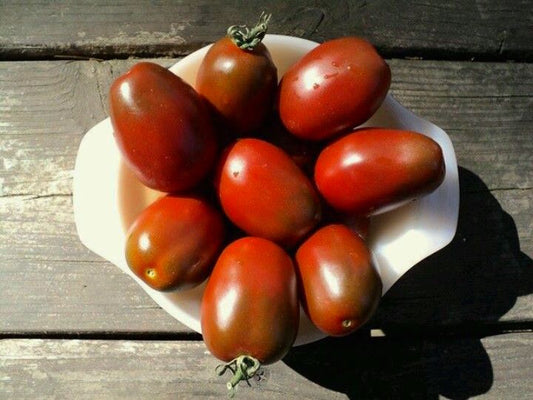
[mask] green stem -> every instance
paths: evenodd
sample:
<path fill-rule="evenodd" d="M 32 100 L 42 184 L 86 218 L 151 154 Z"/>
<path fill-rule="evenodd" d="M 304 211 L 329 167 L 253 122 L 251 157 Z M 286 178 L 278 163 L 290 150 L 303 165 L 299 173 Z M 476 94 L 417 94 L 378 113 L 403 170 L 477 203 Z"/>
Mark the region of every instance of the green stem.
<path fill-rule="evenodd" d="M 263 40 L 268 28 L 268 23 L 271 17 L 271 14 L 266 14 L 262 11 L 258 22 L 251 30 L 245 25 L 235 25 L 228 27 L 227 34 L 238 47 L 244 50 L 252 50 Z"/>
<path fill-rule="evenodd" d="M 228 393 L 228 397 L 232 398 L 235 394 L 235 388 L 239 382 L 245 380 L 250 386 L 249 379 L 255 376 L 262 364 L 256 358 L 246 355 L 242 355 L 225 364 L 222 364 L 216 367 L 216 371 L 219 376 L 221 376 L 229 369 L 233 374 L 231 379 L 227 383 Z"/>

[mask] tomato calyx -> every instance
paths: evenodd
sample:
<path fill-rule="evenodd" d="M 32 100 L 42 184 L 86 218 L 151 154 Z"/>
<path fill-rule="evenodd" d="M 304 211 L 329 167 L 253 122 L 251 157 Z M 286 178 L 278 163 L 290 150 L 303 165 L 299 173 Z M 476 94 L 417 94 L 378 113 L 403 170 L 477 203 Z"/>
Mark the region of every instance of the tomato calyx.
<path fill-rule="evenodd" d="M 241 49 L 251 51 L 260 43 L 266 34 L 268 27 L 268 23 L 272 15 L 262 12 L 258 22 L 251 30 L 245 25 L 235 25 L 228 27 L 227 34 L 236 46 L 237 45 Z"/>
<path fill-rule="evenodd" d="M 228 397 L 232 398 L 235 394 L 235 388 L 239 382 L 245 380 L 250 387 L 249 379 L 255 376 L 261 367 L 260 361 L 253 357 L 246 355 L 242 355 L 224 364 L 221 364 L 216 367 L 216 371 L 219 376 L 221 376 L 229 369 L 233 375 L 226 385 L 228 389 Z"/>

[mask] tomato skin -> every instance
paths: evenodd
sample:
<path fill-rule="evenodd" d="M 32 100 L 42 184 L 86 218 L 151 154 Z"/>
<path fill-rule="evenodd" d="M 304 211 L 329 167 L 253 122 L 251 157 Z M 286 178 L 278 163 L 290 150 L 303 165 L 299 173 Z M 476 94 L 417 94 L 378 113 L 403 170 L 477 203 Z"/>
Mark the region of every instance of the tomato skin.
<path fill-rule="evenodd" d="M 394 129 L 376 128 L 361 128 L 333 142 L 322 150 L 315 165 L 315 182 L 320 193 L 331 206 L 344 212 L 362 215 L 373 215 L 387 211 L 435 190 L 444 181 L 445 167 L 442 150 L 434 140 L 419 133 Z"/>
<path fill-rule="evenodd" d="M 330 138 L 339 133 L 354 128 L 369 119 L 381 105 L 390 87 L 391 75 L 390 68 L 369 42 L 357 37 L 345 37 L 324 42 L 305 55 L 285 73 L 280 82 L 278 104 L 280 116 L 286 128 L 296 136 L 311 140 L 321 140 Z"/>
<path fill-rule="evenodd" d="M 277 70 L 265 45 L 260 43 L 251 50 L 242 50 L 228 37 L 224 37 L 213 44 L 205 56 L 198 70 L 195 87 L 214 107 L 231 130 L 238 136 L 249 133 L 258 128 L 272 110 L 277 90 Z"/>
<path fill-rule="evenodd" d="M 262 237 L 273 241 L 283 246 L 293 246 L 316 226 L 321 216 L 321 207 L 319 198 L 311 182 L 288 155 L 277 147 L 265 141 L 253 138 L 244 138 L 237 141 L 226 150 L 218 168 L 215 182 L 222 207 L 230 220 L 249 235 Z"/>
<path fill-rule="evenodd" d="M 373 267 L 370 253 L 363 240 L 346 226 L 338 224 L 332 224 L 321 228 L 308 238 L 299 248 L 296 253 L 297 272 L 300 284 L 302 305 L 312 322 L 321 330 L 330 336 L 343 336 L 355 331 L 368 321 L 375 311 L 381 298 L 382 286 L 381 278 Z"/>
<path fill-rule="evenodd" d="M 296 275 L 291 258 L 281 247 L 265 239 L 253 237 L 244 237 L 230 244 L 224 249 L 217 262 L 208 281 L 201 304 L 201 322 L 203 338 L 208 349 L 216 357 L 224 361 L 229 361 L 241 355 L 247 355 L 255 358 L 263 364 L 269 364 L 279 360 L 289 351 L 296 337 L 299 323 L 299 307 Z"/>
<path fill-rule="evenodd" d="M 151 188 L 165 192 L 176 192 L 190 189 L 206 176 L 214 164 L 217 153 L 217 147 L 215 131 L 206 102 L 185 82 L 164 67 L 148 62 L 139 62 L 126 73 L 115 80 L 110 89 L 110 115 L 116 142 L 127 164 L 142 183 Z"/>
<path fill-rule="evenodd" d="M 136 219 L 128 231 L 126 242 L 126 260 L 131 270 L 153 289 L 164 291 L 188 289 L 198 285 L 206 279 L 210 272 L 222 247 L 224 236 L 224 225 L 222 215 L 206 201 L 199 197 L 166 195 L 148 206 Z"/>

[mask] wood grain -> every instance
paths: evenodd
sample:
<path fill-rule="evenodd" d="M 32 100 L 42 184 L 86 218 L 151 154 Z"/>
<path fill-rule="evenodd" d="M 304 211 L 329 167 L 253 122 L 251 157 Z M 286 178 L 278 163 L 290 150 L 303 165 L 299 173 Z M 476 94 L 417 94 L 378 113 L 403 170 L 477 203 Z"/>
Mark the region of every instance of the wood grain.
<path fill-rule="evenodd" d="M 0 399 L 212 399 L 226 397 L 225 379 L 214 375 L 217 360 L 206 350 L 200 336 L 165 313 L 125 273 L 85 248 L 78 239 L 72 211 L 72 178 L 77 149 L 86 131 L 107 116 L 107 92 L 112 81 L 142 57 L 169 66 L 188 53 L 223 36 L 229 24 L 254 23 L 263 7 L 273 14 L 269 32 L 297 36 L 320 42 L 347 34 L 367 37 L 389 61 L 393 72 L 392 94 L 407 108 L 442 127 L 452 139 L 459 164 L 461 206 L 457 234 L 449 246 L 413 267 L 385 296 L 376 315 L 366 328 L 346 338 L 330 338 L 292 349 L 283 361 L 266 367 L 259 381 L 239 387 L 240 398 L 275 399 L 374 399 L 379 398 L 522 399 L 532 394 L 533 327 L 533 81 L 532 0 L 406 1 L 316 0 L 272 2 L 244 1 L 99 0 L 81 1 L 0 0 Z"/>
<path fill-rule="evenodd" d="M 449 398 L 467 398 L 479 396 L 484 399 L 520 398 L 533 391 L 533 383 L 530 378 L 530 368 L 533 344 L 533 334 L 523 333 L 482 338 L 473 337 L 415 340 L 398 339 L 391 337 L 369 339 L 355 336 L 348 339 L 328 339 L 306 346 L 295 348 L 280 362 L 265 367 L 261 381 L 252 381 L 252 387 L 240 384 L 237 395 L 242 398 L 267 399 L 329 399 L 422 398 L 426 399 Z M 214 368 L 218 363 L 201 342 L 71 340 L 8 339 L 0 341 L 0 391 L 5 399 L 39 398 L 114 399 L 212 399 L 225 397 L 224 377 L 215 377 Z"/>
<path fill-rule="evenodd" d="M 77 236 L 72 213 L 72 174 L 78 146 L 85 132 L 107 115 L 107 92 L 112 80 L 129 68 L 136 60 L 90 61 L 0 62 L 0 244 L 0 334 L 38 335 L 44 331 L 62 335 L 138 334 L 145 332 L 168 334 L 190 334 L 190 330 L 167 315 L 127 276 L 83 247 Z M 460 165 L 461 199 L 460 220 L 456 237 L 450 246 L 416 266 L 396 284 L 385 298 L 372 326 L 394 331 L 410 329 L 460 329 L 507 323 L 496 329 L 528 325 L 533 319 L 532 233 L 533 161 L 532 119 L 533 65 L 521 63 L 482 63 L 408 60 L 390 60 L 393 73 L 392 93 L 399 101 L 419 115 L 441 126 L 451 136 Z M 157 59 L 166 67 L 177 59 Z"/>
<path fill-rule="evenodd" d="M 226 398 L 226 378 L 215 375 L 215 368 L 219 363 L 200 342 L 160 342 L 60 340 L 5 340 L 0 342 L 0 392 L 9 399 L 35 398 L 44 399 L 68 398 L 85 399 L 217 399 Z M 291 399 L 339 399 L 346 398 L 342 394 L 323 388 L 298 374 L 281 362 L 268 367 L 267 380 L 260 382 L 252 381 L 253 387 L 239 386 L 238 394 L 241 398 L 268 399 L 278 398 Z"/>
<path fill-rule="evenodd" d="M 66 57 L 93 57 L 100 58 L 161 56 L 165 57 L 183 55 L 221 37 L 229 25 L 255 23 L 261 10 L 273 13 L 270 32 L 297 36 L 319 41 L 346 35 L 360 35 L 372 41 L 386 57 L 415 57 L 449 59 L 511 59 L 521 61 L 531 61 L 533 54 L 531 38 L 531 20 L 528 11 L 533 8 L 532 0 L 513 0 L 497 2 L 487 0 L 467 1 L 456 0 L 444 2 L 436 0 L 414 1 L 335 1 L 317 0 L 276 2 L 236 1 L 229 3 L 222 0 L 186 2 L 144 0 L 104 2 L 81 2 L 77 1 L 45 2 L 34 0 L 9 0 L 0 4 L 0 59 L 19 59 Z"/>

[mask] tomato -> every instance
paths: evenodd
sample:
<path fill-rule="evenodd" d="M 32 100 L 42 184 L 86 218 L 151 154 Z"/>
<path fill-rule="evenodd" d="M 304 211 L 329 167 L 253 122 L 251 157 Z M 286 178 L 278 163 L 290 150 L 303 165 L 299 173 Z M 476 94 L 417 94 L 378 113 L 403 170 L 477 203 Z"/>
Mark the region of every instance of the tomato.
<path fill-rule="evenodd" d="M 371 44 L 361 38 L 345 37 L 324 42 L 305 55 L 284 74 L 280 83 L 278 104 L 280 116 L 286 128 L 296 136 L 311 140 L 320 140 L 330 138 L 339 133 L 356 127 L 369 119 L 381 105 L 389 89 L 391 78 L 390 68 Z"/>
<path fill-rule="evenodd" d="M 208 100 L 220 114 L 223 120 L 236 135 L 242 136 L 258 128 L 272 110 L 277 90 L 277 69 L 273 62 L 269 51 L 261 41 L 267 29 L 268 17 L 260 19 L 258 26 L 243 33 L 240 27 L 229 27 L 227 36 L 219 40 L 212 45 L 205 56 L 198 70 L 195 86 L 198 92 Z"/>
<path fill-rule="evenodd" d="M 284 357 L 294 343 L 299 325 L 299 306 L 296 274 L 292 260 L 282 248 L 268 240 L 255 237 L 244 237 L 233 242 L 224 249 L 215 265 L 204 292 L 201 305 L 201 323 L 203 338 L 208 350 L 219 359 L 228 362 L 228 367 L 235 363 L 254 365 L 274 363 Z M 236 386 L 240 377 L 236 377 L 231 386 Z M 233 370 L 241 371 L 239 366 Z"/>
<path fill-rule="evenodd" d="M 378 214 L 394 208 L 433 191 L 442 183 L 445 173 L 445 166 L 441 148 L 433 139 L 419 133 L 394 129 L 374 128 L 361 128 L 333 142 L 322 150 L 315 165 L 315 180 L 318 190 L 331 206 L 341 211 L 363 215 Z"/>
<path fill-rule="evenodd" d="M 163 291 L 188 289 L 198 285 L 206 279 L 210 272 L 222 247 L 224 236 L 224 227 L 222 215 L 206 201 L 198 197 L 166 195 L 148 206 L 136 219 L 127 233 L 126 246 L 126 260 L 130 268 L 137 276 L 154 289 Z"/>
<path fill-rule="evenodd" d="M 222 207 L 225 213 L 232 222 L 248 234 L 252 236 L 264 237 L 284 246 L 294 245 L 316 226 L 321 216 L 320 200 L 311 182 L 287 154 L 277 147 L 265 141 L 253 138 L 244 138 L 237 141 L 226 150 L 218 168 L 215 182 Z"/>
<path fill-rule="evenodd" d="M 373 266 L 370 253 L 364 242 L 359 236 L 343 225 L 335 224 L 320 228 L 299 247 L 296 253 L 296 264 L 301 290 L 302 304 L 311 321 L 321 330 L 331 336 L 343 336 L 353 332 L 366 323 L 376 310 L 381 298 L 382 284 L 380 277 Z"/>
<path fill-rule="evenodd" d="M 142 183 L 151 188 L 165 192 L 174 192 L 186 190 L 194 186 L 207 175 L 214 163 L 217 153 L 217 146 L 215 132 L 206 102 L 185 82 L 168 70 L 154 63 L 140 62 L 132 67 L 130 71 L 116 79 L 110 89 L 110 115 L 117 144 L 127 164 Z"/>

